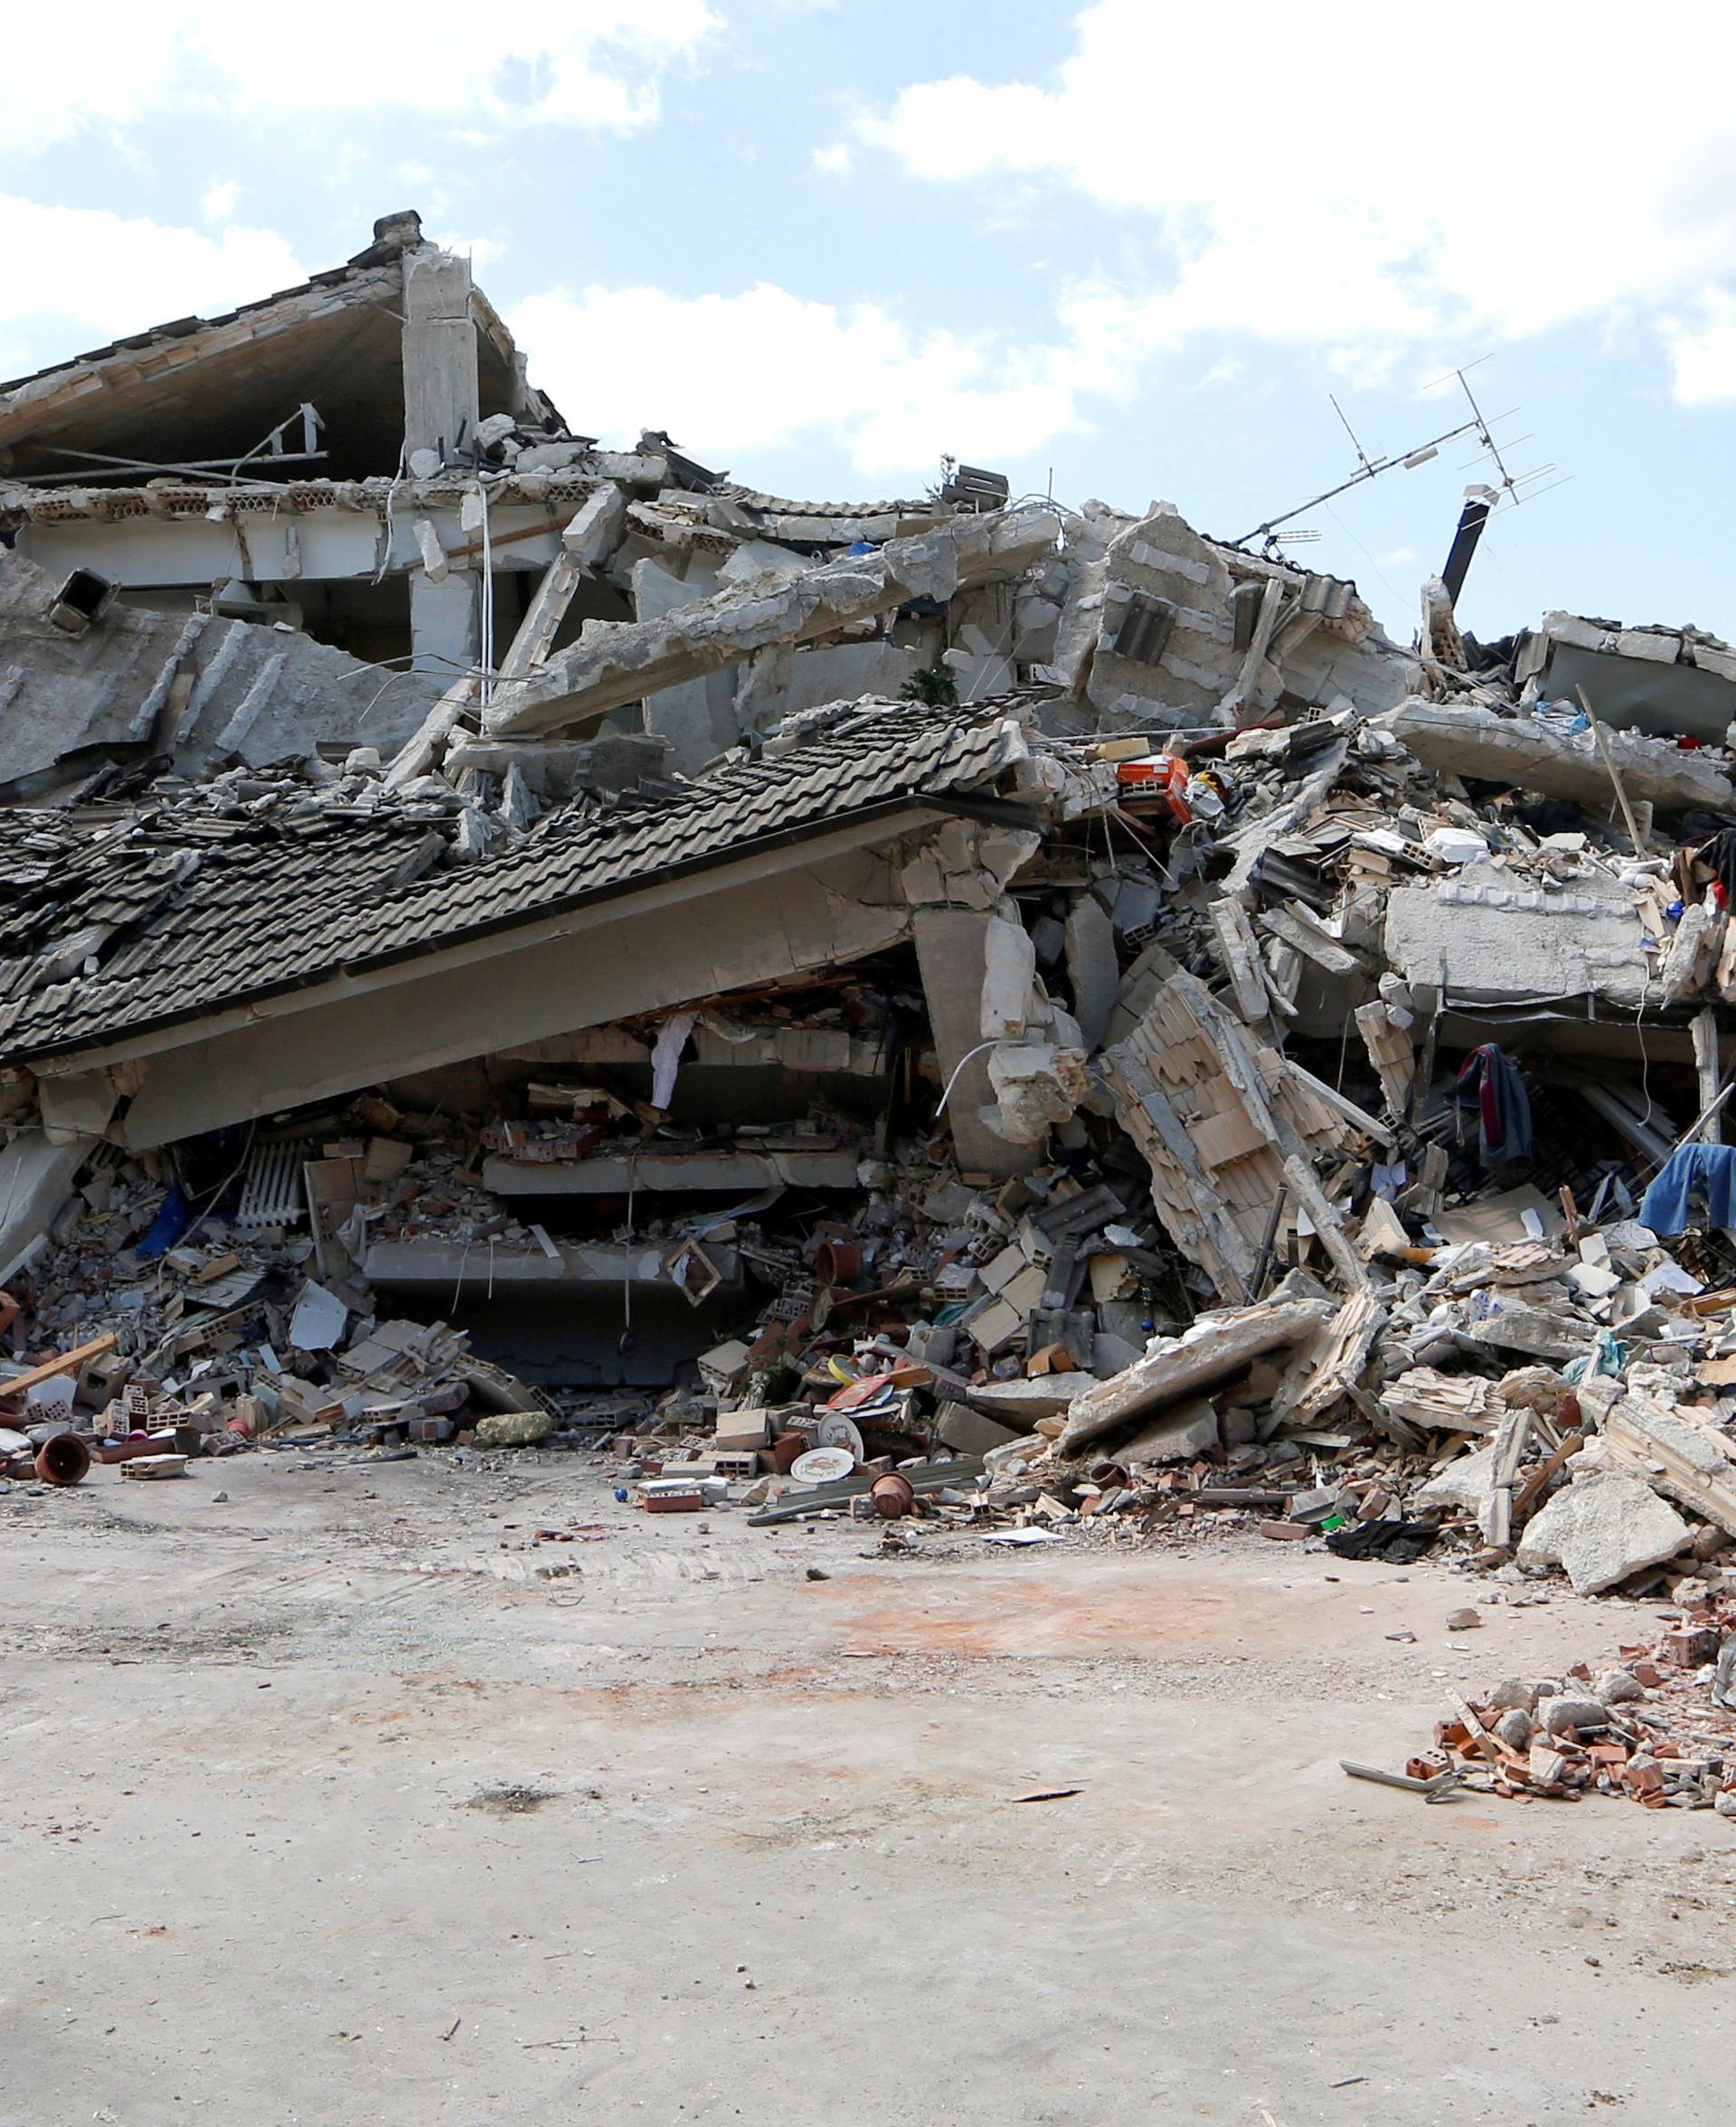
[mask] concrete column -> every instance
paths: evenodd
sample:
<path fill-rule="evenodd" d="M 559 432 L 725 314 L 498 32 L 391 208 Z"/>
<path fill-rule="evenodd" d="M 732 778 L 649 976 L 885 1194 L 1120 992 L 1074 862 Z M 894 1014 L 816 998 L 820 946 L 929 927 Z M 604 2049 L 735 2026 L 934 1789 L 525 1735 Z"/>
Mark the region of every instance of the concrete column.
<path fill-rule="evenodd" d="M 472 280 L 468 260 L 427 244 L 403 253 L 405 324 L 401 341 L 406 464 L 412 472 L 431 473 L 473 449 L 478 418 L 477 336 L 471 311 Z M 416 671 L 450 680 L 476 665 L 480 656 L 480 577 L 475 569 L 453 569 L 437 584 L 418 569 L 410 577 L 410 632 Z"/>
<path fill-rule="evenodd" d="M 424 449 L 437 452 L 444 463 L 473 449 L 478 419 L 478 374 L 476 333 L 471 312 L 472 279 L 467 260 L 426 245 L 403 254 L 405 323 L 401 345 L 407 460 Z"/>
<path fill-rule="evenodd" d="M 410 573 L 410 627 L 414 672 L 448 686 L 476 665 L 480 656 L 480 578 L 468 570 L 452 570 L 437 583 L 418 566 Z"/>
<path fill-rule="evenodd" d="M 943 1082 L 948 1081 L 965 1056 L 983 1041 L 982 1015 L 990 913 L 967 910 L 923 909 L 914 915 L 914 941 Z M 962 1169 L 1006 1178 L 1027 1171 L 1039 1163 L 1043 1147 L 1011 1143 L 982 1120 L 978 1111 L 995 1101 L 987 1069 L 988 1051 L 964 1065 L 946 1112 Z"/>

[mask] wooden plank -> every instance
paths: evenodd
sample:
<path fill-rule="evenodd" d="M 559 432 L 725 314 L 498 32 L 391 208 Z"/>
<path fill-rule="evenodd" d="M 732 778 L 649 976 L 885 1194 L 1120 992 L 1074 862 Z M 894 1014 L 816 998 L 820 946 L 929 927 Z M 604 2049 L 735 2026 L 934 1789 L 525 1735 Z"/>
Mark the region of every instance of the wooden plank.
<path fill-rule="evenodd" d="M 1709 1006 L 1695 1015 L 1690 1026 L 1699 1084 L 1699 1097 L 1705 1120 L 1701 1130 L 1704 1141 L 1715 1143 L 1722 1140 L 1722 1115 L 1715 1107 L 1721 1080 L 1719 1033 L 1716 1016 Z"/>
<path fill-rule="evenodd" d="M 1512 1513 L 1513 1527 L 1523 1527 L 1535 1509 L 1551 1482 L 1567 1461 L 1583 1446 L 1587 1436 L 1581 1430 L 1569 1432 L 1544 1462 L 1530 1474 L 1514 1499 Z"/>
<path fill-rule="evenodd" d="M 113 1333 L 107 1333 L 52 1359 L 42 1363 L 19 1375 L 0 1382 L 0 1396 L 12 1396 L 24 1394 L 32 1387 L 79 1367 L 89 1360 L 116 1348 L 117 1339 Z"/>
<path fill-rule="evenodd" d="M 1505 1412 L 1495 1434 L 1492 1464 L 1491 1493 L 1482 1522 L 1484 1536 L 1490 1545 L 1505 1549 L 1511 1545 L 1514 1508 L 1514 1487 L 1523 1450 L 1531 1432 L 1533 1413 L 1522 1405 Z"/>

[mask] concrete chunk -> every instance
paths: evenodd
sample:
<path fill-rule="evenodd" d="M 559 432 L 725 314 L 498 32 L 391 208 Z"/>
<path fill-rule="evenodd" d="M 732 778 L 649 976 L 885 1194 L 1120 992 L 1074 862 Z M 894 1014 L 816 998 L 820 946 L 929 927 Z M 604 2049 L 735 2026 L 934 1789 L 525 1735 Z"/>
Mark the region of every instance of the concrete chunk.
<path fill-rule="evenodd" d="M 1492 1445 L 1456 1460 L 1420 1489 L 1413 1503 L 1420 1508 L 1458 1508 L 1481 1517 L 1493 1492 L 1495 1449 Z"/>
<path fill-rule="evenodd" d="M 1080 1395 L 1098 1385 L 1094 1375 L 1070 1371 L 997 1383 L 986 1383 L 970 1389 L 972 1405 L 1022 1431 L 1028 1431 L 1037 1419 L 1064 1413 Z"/>
<path fill-rule="evenodd" d="M 1054 546 L 1055 521 L 1045 512 L 1007 512 L 961 517 L 912 536 L 890 541 L 875 553 L 832 560 L 778 582 L 760 579 L 745 587 L 726 589 L 650 619 L 626 622 L 588 620 L 578 642 L 523 683 L 495 690 L 486 722 L 490 733 L 524 733 L 560 729 L 729 666 L 777 642 L 803 643 L 923 596 L 947 600 L 964 587 L 1014 578 Z"/>
<path fill-rule="evenodd" d="M 1611 780 L 1590 731 L 1564 740 L 1530 716 L 1503 717 L 1486 708 L 1440 705 L 1411 699 L 1391 714 L 1387 726 L 1424 765 L 1456 774 L 1508 784 L 1606 809 L 1615 802 Z M 1662 808 L 1700 808 L 1719 812 L 1736 805 L 1736 788 L 1705 756 L 1633 732 L 1607 732 L 1610 753 L 1630 799 L 1646 800 Z"/>
<path fill-rule="evenodd" d="M 1516 1555 L 1521 1567 L 1561 1565 L 1576 1593 L 1593 1593 L 1613 1586 L 1638 1569 L 1670 1559 L 1690 1538 L 1692 1532 L 1684 1518 L 1637 1479 L 1603 1475 L 1580 1479 L 1564 1488 L 1531 1520 L 1521 1538 Z"/>
<path fill-rule="evenodd" d="M 1237 1374 L 1257 1357 L 1307 1338 L 1335 1312 L 1331 1301 L 1323 1300 L 1265 1303 L 1213 1319 L 1201 1318 L 1182 1339 L 1174 1340 L 1108 1382 L 1095 1383 L 1073 1407 L 1059 1444 L 1061 1453 L 1071 1453 L 1100 1436 Z"/>
<path fill-rule="evenodd" d="M 1076 1016 L 1088 1050 L 1094 1051 L 1102 1045 L 1116 1002 L 1120 978 L 1112 921 L 1094 897 L 1086 894 L 1075 902 L 1065 924 L 1065 954 L 1067 969 L 1073 991 Z"/>
<path fill-rule="evenodd" d="M 935 1419 L 935 1438 L 961 1454 L 984 1455 L 1021 1437 L 1021 1432 L 976 1411 L 962 1403 L 948 1401 L 941 1404 Z"/>
<path fill-rule="evenodd" d="M 1207 1452 L 1220 1443 L 1218 1413 L 1209 1402 L 1200 1397 L 1167 1411 L 1146 1425 L 1115 1451 L 1115 1461 L 1134 1465 L 1187 1460 Z"/>

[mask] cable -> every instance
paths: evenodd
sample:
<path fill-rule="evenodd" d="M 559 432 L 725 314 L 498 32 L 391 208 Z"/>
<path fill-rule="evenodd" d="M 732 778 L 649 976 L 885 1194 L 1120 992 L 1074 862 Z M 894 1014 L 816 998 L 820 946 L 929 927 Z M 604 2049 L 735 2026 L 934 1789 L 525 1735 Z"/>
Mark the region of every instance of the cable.
<path fill-rule="evenodd" d="M 976 1056 L 987 1051 L 1007 1044 L 1011 1037 L 994 1037 L 979 1044 L 962 1057 L 950 1077 L 936 1110 L 936 1120 L 944 1113 L 958 1079 L 967 1065 Z"/>
<path fill-rule="evenodd" d="M 481 703 L 485 710 L 492 696 L 494 678 L 495 595 L 489 500 L 487 484 L 478 475 L 477 488 L 482 514 L 482 545 L 483 576 L 481 610 L 483 674 L 479 690 Z"/>

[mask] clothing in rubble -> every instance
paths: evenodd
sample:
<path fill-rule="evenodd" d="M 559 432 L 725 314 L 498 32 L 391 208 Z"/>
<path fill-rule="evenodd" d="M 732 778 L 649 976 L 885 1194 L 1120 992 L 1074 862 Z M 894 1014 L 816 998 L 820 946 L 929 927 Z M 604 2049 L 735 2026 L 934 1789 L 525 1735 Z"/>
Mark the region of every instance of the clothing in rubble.
<path fill-rule="evenodd" d="M 1704 1217 L 1695 1223 L 1709 1228 L 1736 1228 L 1736 1146 L 1695 1142 L 1679 1147 L 1666 1160 L 1645 1193 L 1639 1213 L 1640 1222 L 1660 1236 L 1685 1232 L 1691 1224 L 1693 1199 L 1703 1199 Z"/>
<path fill-rule="evenodd" d="M 1495 1045 L 1486 1045 L 1470 1052 L 1458 1075 L 1454 1098 L 1460 1107 L 1478 1106 L 1480 1131 L 1479 1149 L 1482 1167 L 1488 1169 L 1531 1158 L 1533 1146 L 1530 1101 L 1522 1074 L 1515 1064 Z"/>
<path fill-rule="evenodd" d="M 1438 1525 L 1421 1520 L 1353 1522 L 1326 1535 L 1326 1548 L 1336 1556 L 1354 1559 L 1377 1558 L 1386 1563 L 1410 1565 L 1420 1557 L 1433 1544 L 1439 1532 Z"/>
<path fill-rule="evenodd" d="M 1736 828 L 1725 827 L 1708 841 L 1693 851 L 1694 861 L 1712 872 L 1720 907 L 1729 907 L 1736 891 Z"/>

